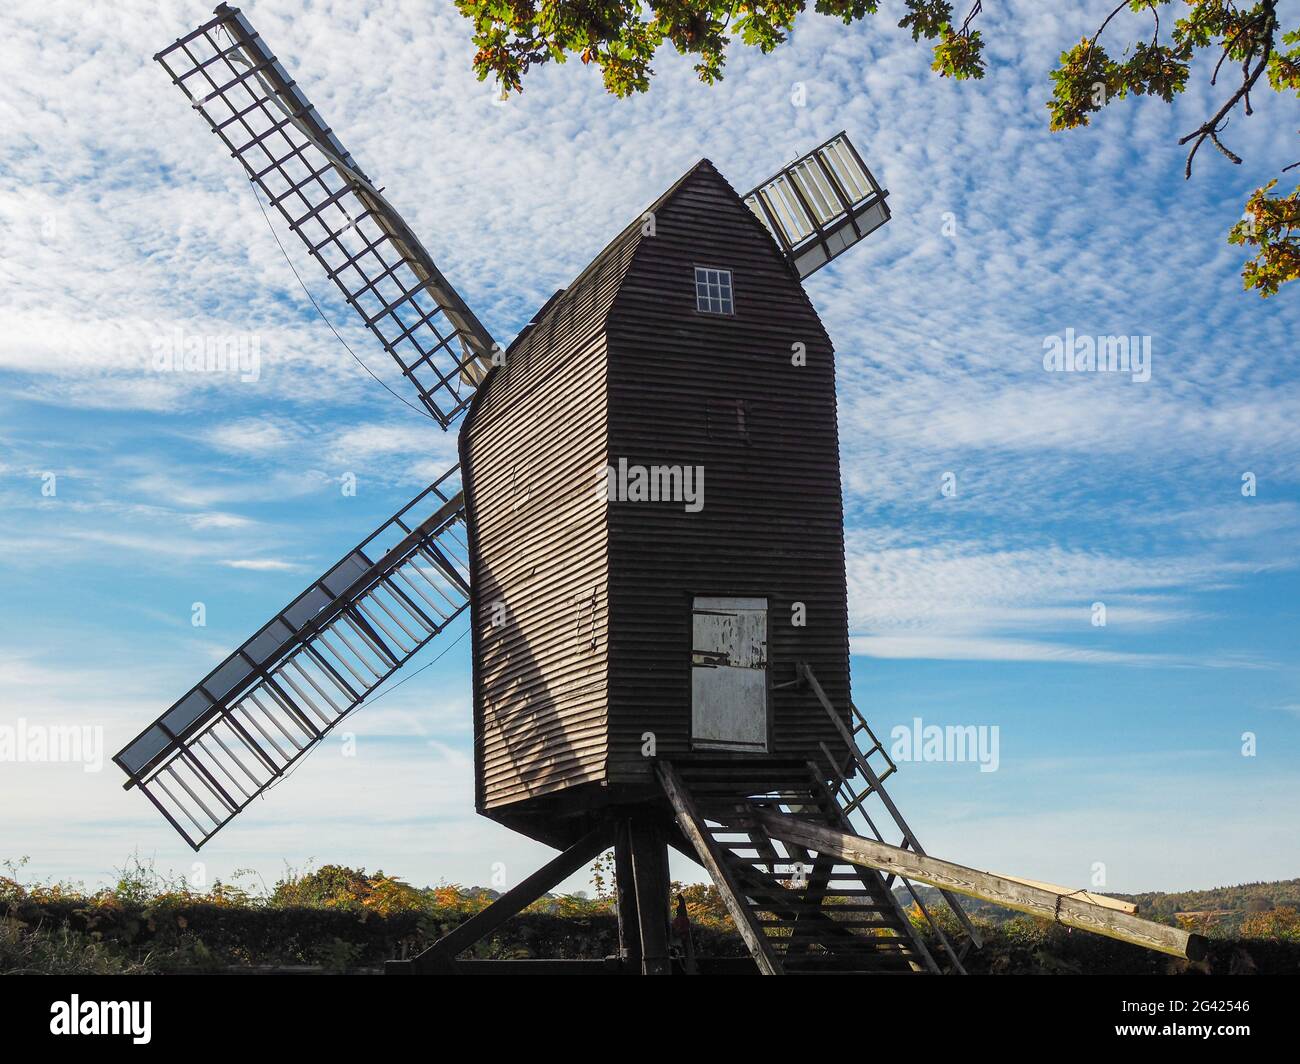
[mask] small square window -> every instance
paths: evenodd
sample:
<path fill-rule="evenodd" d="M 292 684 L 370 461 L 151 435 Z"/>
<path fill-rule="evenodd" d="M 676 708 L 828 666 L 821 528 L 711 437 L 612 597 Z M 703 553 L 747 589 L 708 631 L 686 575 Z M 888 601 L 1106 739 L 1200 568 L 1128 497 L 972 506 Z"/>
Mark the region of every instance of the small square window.
<path fill-rule="evenodd" d="M 729 315 L 734 314 L 731 271 L 697 266 L 695 270 L 695 285 L 698 310 L 702 312 Z"/>

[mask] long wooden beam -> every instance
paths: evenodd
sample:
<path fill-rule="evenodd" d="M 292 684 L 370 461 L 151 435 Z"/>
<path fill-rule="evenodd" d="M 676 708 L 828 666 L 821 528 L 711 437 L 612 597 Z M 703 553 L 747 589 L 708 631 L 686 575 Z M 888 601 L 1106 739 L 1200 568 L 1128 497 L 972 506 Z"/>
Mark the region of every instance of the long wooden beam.
<path fill-rule="evenodd" d="M 1103 907 L 1109 908 L 1132 915 L 1137 913 L 1137 904 L 1083 890 L 1076 890 L 1056 884 L 1002 873 L 997 873 L 1003 878 L 1013 882 L 1043 889 L 1058 895 L 1070 895 Z"/>
<path fill-rule="evenodd" d="M 939 888 L 982 899 L 998 905 L 1058 921 L 1063 924 L 1180 957 L 1199 960 L 1206 955 L 1207 941 L 1203 936 L 1141 918 L 1085 899 L 1084 892 L 1062 894 L 1025 882 L 1013 880 L 934 858 L 756 807 L 754 815 L 772 837 L 822 853 L 827 853 L 852 864 L 872 867 Z"/>

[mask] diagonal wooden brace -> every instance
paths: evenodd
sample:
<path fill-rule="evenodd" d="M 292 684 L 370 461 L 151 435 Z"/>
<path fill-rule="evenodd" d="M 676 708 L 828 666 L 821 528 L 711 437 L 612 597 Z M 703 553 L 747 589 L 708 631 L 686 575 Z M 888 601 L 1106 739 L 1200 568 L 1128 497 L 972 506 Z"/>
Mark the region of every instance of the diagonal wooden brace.
<path fill-rule="evenodd" d="M 761 928 L 754 922 L 754 918 L 743 900 L 743 888 L 732 874 L 720 849 L 711 837 L 690 796 L 670 764 L 660 761 L 656 766 L 657 773 L 676 815 L 677 824 L 696 852 L 697 858 L 709 873 L 740 934 L 750 951 L 761 974 L 768 975 L 784 974 L 783 969 Z"/>
<path fill-rule="evenodd" d="M 484 909 L 472 916 L 410 961 L 388 961 L 385 968 L 387 974 L 451 973 L 456 970 L 455 956 L 495 930 L 503 923 L 612 846 L 614 839 L 613 823 L 603 823 L 514 887 L 503 894 Z"/>

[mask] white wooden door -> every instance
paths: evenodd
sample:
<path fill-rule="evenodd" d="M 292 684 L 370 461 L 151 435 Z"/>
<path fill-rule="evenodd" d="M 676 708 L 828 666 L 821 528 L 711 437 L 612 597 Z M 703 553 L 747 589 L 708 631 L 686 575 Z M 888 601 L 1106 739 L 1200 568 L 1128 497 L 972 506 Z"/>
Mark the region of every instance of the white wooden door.
<path fill-rule="evenodd" d="M 768 750 L 767 599 L 757 598 L 701 597 L 694 600 L 693 617 L 692 694 L 692 746 L 699 748 L 764 751 Z"/>

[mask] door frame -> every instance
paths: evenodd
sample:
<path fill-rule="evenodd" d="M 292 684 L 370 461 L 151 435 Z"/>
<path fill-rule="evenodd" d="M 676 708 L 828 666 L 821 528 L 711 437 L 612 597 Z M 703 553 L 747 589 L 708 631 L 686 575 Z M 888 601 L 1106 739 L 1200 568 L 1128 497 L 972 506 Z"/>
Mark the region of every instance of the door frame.
<path fill-rule="evenodd" d="M 686 656 L 689 698 L 686 731 L 687 741 L 692 752 L 728 757 L 765 756 L 772 754 L 774 743 L 774 719 L 772 667 L 772 595 L 762 590 L 709 589 L 689 591 L 685 594 L 688 619 Z M 694 642 L 694 623 L 695 601 L 704 598 L 762 599 L 765 603 L 767 658 L 764 673 L 764 709 L 765 745 L 763 749 L 753 747 L 712 745 L 710 740 L 697 741 L 694 734 L 693 666 Z"/>

